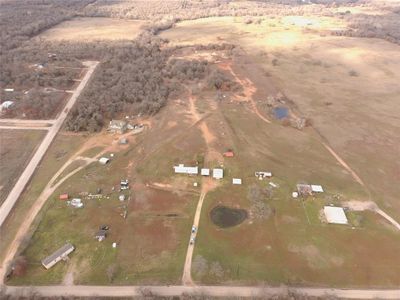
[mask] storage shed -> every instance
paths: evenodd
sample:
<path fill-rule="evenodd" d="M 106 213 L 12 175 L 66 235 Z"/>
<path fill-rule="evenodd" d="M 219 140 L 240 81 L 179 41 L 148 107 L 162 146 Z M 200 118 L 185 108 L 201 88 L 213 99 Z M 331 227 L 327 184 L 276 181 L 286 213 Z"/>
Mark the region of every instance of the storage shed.
<path fill-rule="evenodd" d="M 105 157 L 101 157 L 99 160 L 100 164 L 103 164 L 104 165 L 108 163 L 110 159 Z"/>
<path fill-rule="evenodd" d="M 222 179 L 223 177 L 223 169 L 218 168 L 214 168 L 216 169 L 213 169 L 213 178 L 218 179 Z"/>
<path fill-rule="evenodd" d="M 242 184 L 242 180 L 238 178 L 233 178 L 232 180 L 232 184 L 235 185 L 241 185 Z"/>
<path fill-rule="evenodd" d="M 202 168 L 201 171 L 201 175 L 204 176 L 209 176 L 210 174 L 210 169 L 206 168 Z"/>

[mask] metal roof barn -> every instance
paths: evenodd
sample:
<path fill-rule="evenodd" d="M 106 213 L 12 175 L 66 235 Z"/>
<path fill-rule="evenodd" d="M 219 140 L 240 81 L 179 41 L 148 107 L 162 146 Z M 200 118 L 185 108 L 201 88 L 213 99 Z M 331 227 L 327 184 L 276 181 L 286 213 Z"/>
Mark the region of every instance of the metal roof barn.
<path fill-rule="evenodd" d="M 344 211 L 342 207 L 337 207 L 325 206 L 324 208 L 324 212 L 326 219 L 328 223 L 339 224 L 348 224 L 348 221 Z"/>
<path fill-rule="evenodd" d="M 197 175 L 198 173 L 198 167 L 185 167 L 184 164 L 180 164 L 177 166 L 172 167 L 174 168 L 175 173 L 180 174 L 184 174 Z"/>

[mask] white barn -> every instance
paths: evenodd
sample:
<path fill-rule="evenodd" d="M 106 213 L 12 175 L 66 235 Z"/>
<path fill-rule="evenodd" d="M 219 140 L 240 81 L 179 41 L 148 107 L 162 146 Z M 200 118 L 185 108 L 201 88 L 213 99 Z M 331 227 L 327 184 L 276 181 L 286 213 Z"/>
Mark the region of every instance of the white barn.
<path fill-rule="evenodd" d="M 341 207 L 324 206 L 324 212 L 326 219 L 328 223 L 337 224 L 348 224 L 348 221 L 343 208 Z"/>
<path fill-rule="evenodd" d="M 174 166 L 174 172 L 178 174 L 184 174 L 197 175 L 198 173 L 198 167 L 185 167 L 184 164 L 179 164 L 178 166 Z"/>

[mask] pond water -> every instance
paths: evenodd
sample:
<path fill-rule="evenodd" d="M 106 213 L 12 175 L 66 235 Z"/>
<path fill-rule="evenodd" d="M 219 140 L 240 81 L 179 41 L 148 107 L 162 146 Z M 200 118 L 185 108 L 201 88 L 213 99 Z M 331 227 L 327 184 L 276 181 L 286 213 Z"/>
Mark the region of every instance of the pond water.
<path fill-rule="evenodd" d="M 232 227 L 238 225 L 244 221 L 248 216 L 248 214 L 246 210 L 227 207 L 225 206 L 215 206 L 210 212 L 210 217 L 213 223 L 219 227 L 224 228 Z"/>
<path fill-rule="evenodd" d="M 288 108 L 284 107 L 275 107 L 273 111 L 274 111 L 274 114 L 277 119 L 282 119 L 287 117 L 288 115 Z"/>

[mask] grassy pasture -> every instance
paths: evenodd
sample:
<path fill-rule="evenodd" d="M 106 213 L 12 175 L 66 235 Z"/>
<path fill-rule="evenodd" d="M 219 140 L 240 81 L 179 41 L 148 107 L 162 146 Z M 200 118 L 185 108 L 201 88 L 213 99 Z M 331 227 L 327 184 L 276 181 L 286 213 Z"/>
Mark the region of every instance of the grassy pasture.
<path fill-rule="evenodd" d="M 0 176 L 0 204 L 4 201 L 31 158 L 33 153 L 34 153 L 47 132 L 43 130 L 10 130 L 0 129 L 0 165 L 1 169 Z"/>
<path fill-rule="evenodd" d="M 218 229 L 211 223 L 208 213 L 217 204 L 237 205 L 243 208 L 250 207 L 244 190 L 231 188 L 227 178 L 223 187 L 207 195 L 194 256 L 202 256 L 206 261 L 206 267 L 194 276 L 198 282 L 207 283 L 223 282 L 250 283 L 258 282 L 337 286 L 398 286 L 400 269 L 392 266 L 392 260 L 397 259 L 396 250 L 400 247 L 399 234 L 382 219 L 371 213 L 349 213 L 350 222 L 355 227 L 323 225 L 318 216 L 323 205 L 337 202 L 333 196 L 339 194 L 342 200 L 355 199 L 372 199 L 399 220 L 400 208 L 396 196 L 400 191 L 398 185 L 398 137 L 398 84 L 398 46 L 383 41 L 354 38 L 333 37 L 325 34 L 333 27 L 346 25 L 332 19 L 321 20 L 317 27 L 306 29 L 303 21 L 285 18 L 247 25 L 239 18 L 209 18 L 200 20 L 180 22 L 176 27 L 160 34 L 174 44 L 219 43 L 223 41 L 237 44 L 245 51 L 245 55 L 235 57 L 234 70 L 243 78 L 248 78 L 258 87 L 254 97 L 261 102 L 269 95 L 281 91 L 294 101 L 296 111 L 312 119 L 316 129 L 360 176 L 366 184 L 366 189 L 355 182 L 351 177 L 322 146 L 318 134 L 308 129 L 301 132 L 275 124 L 266 125 L 241 106 L 222 102 L 220 106 L 230 133 L 230 142 L 237 154 L 235 159 L 224 161 L 228 177 L 241 177 L 246 185 L 252 181 L 254 169 L 262 167 L 273 172 L 275 176 L 272 181 L 280 183 L 280 187 L 271 202 L 276 214 L 266 221 L 248 222 L 227 230 Z M 290 199 L 290 193 L 298 181 L 322 183 L 328 192 L 314 200 L 310 199 L 303 203 Z M 224 272 L 215 272 L 217 262 Z M 214 122 L 212 117 L 207 122 Z"/>
<path fill-rule="evenodd" d="M 24 191 L 12 212 L 0 230 L 0 258 L 4 257 L 5 252 L 9 244 L 15 236 L 19 224 L 31 207 L 31 206 L 40 194 L 48 182 L 57 171 L 79 147 L 84 140 L 83 136 L 75 135 L 66 135 L 59 133 L 45 155 L 41 163 L 34 174 L 29 184 Z"/>
<path fill-rule="evenodd" d="M 85 41 L 83 42 L 98 40 L 132 40 L 141 32 L 141 28 L 145 23 L 144 21 L 132 20 L 127 20 L 107 18 L 94 17 L 92 18 L 76 18 L 64 22 L 47 30 L 40 35 L 40 37 L 48 40 L 57 41 L 65 40 L 70 41 Z"/>

